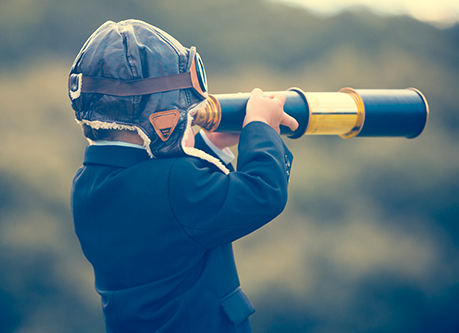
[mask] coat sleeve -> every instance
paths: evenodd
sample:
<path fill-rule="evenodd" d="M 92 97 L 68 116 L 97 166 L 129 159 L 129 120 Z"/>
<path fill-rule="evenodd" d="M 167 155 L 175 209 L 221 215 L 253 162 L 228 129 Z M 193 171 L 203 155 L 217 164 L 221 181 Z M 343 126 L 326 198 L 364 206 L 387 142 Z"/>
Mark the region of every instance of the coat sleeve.
<path fill-rule="evenodd" d="M 169 193 L 172 210 L 178 222 L 186 233 L 203 247 L 209 248 L 229 243 L 250 233 L 269 222 L 282 212 L 287 202 L 287 190 L 291 164 L 293 157 L 286 147 L 278 134 L 269 126 L 260 122 L 254 122 L 247 125 L 242 131 L 238 151 L 237 171 L 225 175 L 217 170 L 214 166 L 192 158 L 178 159 L 172 168 L 169 181 Z"/>

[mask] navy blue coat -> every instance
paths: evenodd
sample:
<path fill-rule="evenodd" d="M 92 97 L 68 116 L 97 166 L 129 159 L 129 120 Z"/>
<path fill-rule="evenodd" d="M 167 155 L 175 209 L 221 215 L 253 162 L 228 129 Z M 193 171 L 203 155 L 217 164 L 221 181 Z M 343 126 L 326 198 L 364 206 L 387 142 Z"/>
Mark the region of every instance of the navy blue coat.
<path fill-rule="evenodd" d="M 211 163 L 194 157 L 182 157 L 150 159 L 142 149 L 116 146 L 90 146 L 86 148 L 83 166 L 76 173 L 72 189 L 72 207 L 75 227 L 83 252 L 94 268 L 97 293 L 101 295 L 107 332 L 195 332 L 200 333 L 251 332 L 248 318 L 255 310 L 241 289 L 233 256 L 231 243 L 266 224 L 283 211 L 287 200 L 287 188 L 292 156 L 277 133 L 264 123 L 252 122 L 242 130 L 238 151 L 237 171 L 226 175 Z M 197 135 L 196 146 L 203 150 L 210 150 Z"/>

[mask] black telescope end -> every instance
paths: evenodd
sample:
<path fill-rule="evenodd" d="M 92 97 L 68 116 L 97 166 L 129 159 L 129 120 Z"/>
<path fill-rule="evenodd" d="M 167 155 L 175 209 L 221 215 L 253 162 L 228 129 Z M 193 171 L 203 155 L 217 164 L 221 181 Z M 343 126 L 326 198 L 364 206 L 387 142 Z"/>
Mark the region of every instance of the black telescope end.
<path fill-rule="evenodd" d="M 383 90 L 371 89 L 359 89 L 355 90 L 363 102 L 365 111 L 363 126 L 356 137 L 399 137 L 414 138 L 420 135 L 426 127 L 429 115 L 429 108 L 426 100 L 422 93 L 418 90 L 413 88 L 407 89 L 387 89 Z"/>

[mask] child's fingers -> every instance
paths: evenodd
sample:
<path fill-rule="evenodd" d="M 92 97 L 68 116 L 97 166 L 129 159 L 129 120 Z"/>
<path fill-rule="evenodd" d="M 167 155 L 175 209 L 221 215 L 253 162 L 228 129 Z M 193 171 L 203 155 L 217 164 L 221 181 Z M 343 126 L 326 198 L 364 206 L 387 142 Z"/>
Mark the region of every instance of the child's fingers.
<path fill-rule="evenodd" d="M 293 131 L 295 131 L 298 127 L 299 125 L 296 119 L 284 112 L 281 119 L 281 124 L 288 127 Z"/>
<path fill-rule="evenodd" d="M 277 99 L 281 104 L 282 106 L 284 105 L 286 101 L 286 97 L 285 94 L 281 93 L 276 93 L 278 94 L 273 95 L 273 99 Z"/>
<path fill-rule="evenodd" d="M 251 95 L 252 99 L 254 97 L 263 97 L 263 92 L 260 88 L 256 88 L 252 90 L 251 94 L 252 96 Z"/>

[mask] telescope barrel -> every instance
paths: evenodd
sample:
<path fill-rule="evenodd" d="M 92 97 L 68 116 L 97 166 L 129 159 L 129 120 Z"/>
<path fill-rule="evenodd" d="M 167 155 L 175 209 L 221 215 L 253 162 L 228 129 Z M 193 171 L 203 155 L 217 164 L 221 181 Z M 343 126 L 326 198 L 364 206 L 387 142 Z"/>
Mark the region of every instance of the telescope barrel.
<path fill-rule="evenodd" d="M 307 93 L 298 88 L 292 88 L 287 91 L 281 92 L 287 96 L 284 110 L 298 121 L 299 125 L 298 130 L 292 131 L 288 127 L 281 126 L 281 135 L 287 135 L 291 138 L 298 138 L 304 135 L 338 135 L 344 138 L 359 137 L 399 137 L 414 138 L 421 134 L 427 124 L 429 115 L 429 106 L 423 94 L 418 90 L 413 88 L 403 89 L 360 89 L 344 88 L 337 92 L 317 92 Z M 239 133 L 241 130 L 246 111 L 247 102 L 251 95 L 250 93 L 238 93 L 234 94 L 226 94 L 210 95 L 205 108 L 201 109 L 195 117 L 195 124 L 200 126 L 209 131 L 229 132 Z M 268 92 L 264 95 L 270 95 L 277 92 Z"/>

